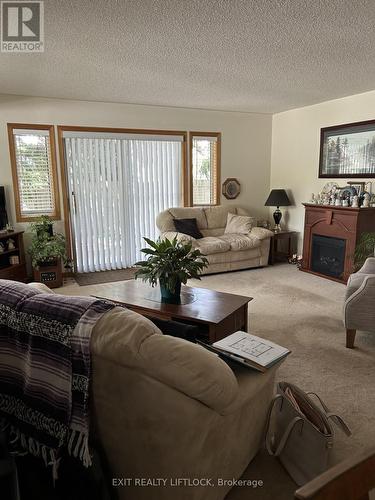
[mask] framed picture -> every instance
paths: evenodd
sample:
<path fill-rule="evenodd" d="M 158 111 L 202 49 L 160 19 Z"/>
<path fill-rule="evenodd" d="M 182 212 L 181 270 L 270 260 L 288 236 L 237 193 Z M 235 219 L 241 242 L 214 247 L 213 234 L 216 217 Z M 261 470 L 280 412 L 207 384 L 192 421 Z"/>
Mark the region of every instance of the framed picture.
<path fill-rule="evenodd" d="M 364 182 L 348 181 L 347 185 L 354 187 L 356 190 L 359 197 L 365 190 L 366 183 Z"/>
<path fill-rule="evenodd" d="M 224 182 L 222 186 L 222 194 L 228 199 L 233 199 L 237 198 L 240 193 L 241 186 L 240 185 L 239 181 L 235 178 L 227 178 Z"/>
<path fill-rule="evenodd" d="M 337 126 L 321 128 L 320 148 L 319 178 L 375 178 L 375 120 L 353 123 Z"/>

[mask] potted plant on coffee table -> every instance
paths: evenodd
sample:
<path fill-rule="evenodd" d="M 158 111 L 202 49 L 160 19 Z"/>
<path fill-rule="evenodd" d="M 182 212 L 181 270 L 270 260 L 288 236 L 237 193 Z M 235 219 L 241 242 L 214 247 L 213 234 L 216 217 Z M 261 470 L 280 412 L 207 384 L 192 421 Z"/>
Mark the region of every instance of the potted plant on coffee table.
<path fill-rule="evenodd" d="M 179 242 L 176 237 L 172 240 L 166 239 L 158 239 L 156 242 L 144 237 L 150 248 L 144 248 L 141 251 L 148 256 L 146 260 L 138 262 L 135 265 L 139 267 L 135 274 L 135 278 L 148 282 L 154 287 L 159 282 L 162 301 L 170 303 L 180 303 L 181 284 L 186 284 L 188 279 L 193 278 L 200 279 L 200 274 L 203 269 L 208 266 L 208 261 L 198 249 L 193 249 L 191 242 L 185 243 Z"/>
<path fill-rule="evenodd" d="M 28 252 L 31 258 L 34 276 L 34 280 L 44 283 L 51 288 L 62 286 L 62 262 L 65 266 L 68 261 L 66 253 L 66 241 L 64 235 L 58 233 L 54 233 L 53 228 L 53 221 L 47 216 L 43 216 L 31 225 L 32 239 Z"/>

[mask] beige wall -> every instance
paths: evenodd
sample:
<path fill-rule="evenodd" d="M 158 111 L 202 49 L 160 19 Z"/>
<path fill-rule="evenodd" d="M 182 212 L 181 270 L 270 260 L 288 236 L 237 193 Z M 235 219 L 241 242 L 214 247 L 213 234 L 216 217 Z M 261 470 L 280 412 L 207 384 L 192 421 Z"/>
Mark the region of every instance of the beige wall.
<path fill-rule="evenodd" d="M 0 185 L 6 185 L 8 210 L 11 221 L 15 222 L 14 204 L 6 125 L 8 122 L 113 127 L 202 131 L 222 131 L 222 180 L 228 177 L 237 177 L 241 184 L 242 193 L 235 201 L 227 201 L 223 196 L 221 202 L 239 204 L 247 208 L 256 216 L 263 216 L 267 214 L 264 204 L 268 191 L 270 176 L 270 163 L 272 115 L 260 114 L 222 112 L 199 110 L 106 103 L 11 96 L 0 96 Z M 56 225 L 59 230 L 64 230 L 61 222 Z M 19 229 L 28 226 L 18 224 Z"/>
<path fill-rule="evenodd" d="M 329 179 L 318 179 L 320 128 L 335 125 L 373 119 L 375 118 L 375 91 L 373 91 L 306 107 L 297 109 L 273 115 L 271 167 L 271 188 L 287 188 L 294 200 L 294 206 L 286 210 L 282 208 L 289 228 L 300 231 L 299 246 L 301 250 L 301 241 L 304 223 L 304 209 L 301 202 L 309 201 L 312 193 L 318 193 Z M 346 179 L 338 179 L 339 185 L 346 185 Z M 373 179 L 373 186 L 375 191 L 375 179 Z"/>
<path fill-rule="evenodd" d="M 270 188 L 287 188 L 295 205 L 284 210 L 284 223 L 303 234 L 304 211 L 301 203 L 310 199 L 311 193 L 318 193 L 328 180 L 318 178 L 320 128 L 338 124 L 373 119 L 375 106 L 375 91 L 310 106 L 280 113 L 273 116 L 264 114 L 222 112 L 187 109 L 63 100 L 14 96 L 0 96 L 0 185 L 6 185 L 8 209 L 11 220 L 15 222 L 14 205 L 6 126 L 8 122 L 38 123 L 70 125 L 214 131 L 222 131 L 222 181 L 227 177 L 238 177 L 242 186 L 242 191 L 238 199 L 231 202 L 222 197 L 222 203 L 236 203 L 248 208 L 255 216 L 261 217 L 267 215 L 264 203 Z M 58 230 L 63 230 L 63 222 L 57 224 Z M 19 228 L 28 227 L 18 223 Z M 344 178 L 339 184 L 345 184 Z"/>

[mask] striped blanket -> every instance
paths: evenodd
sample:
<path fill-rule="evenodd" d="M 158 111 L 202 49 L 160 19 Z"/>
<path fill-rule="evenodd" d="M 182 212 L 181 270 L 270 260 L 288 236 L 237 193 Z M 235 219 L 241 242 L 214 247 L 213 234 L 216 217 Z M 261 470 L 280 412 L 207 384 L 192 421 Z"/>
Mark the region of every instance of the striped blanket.
<path fill-rule="evenodd" d="M 26 285 L 12 281 L 0 280 L 0 417 L 3 430 L 7 428 L 19 449 L 44 458 L 45 464 L 52 464 L 55 477 L 62 452 L 66 450 L 71 455 L 79 458 L 86 467 L 91 464 L 88 440 L 89 434 L 89 407 L 88 403 L 90 374 L 90 338 L 93 327 L 102 314 L 112 308 L 112 305 L 89 297 L 70 297 L 54 294 L 44 294 Z"/>

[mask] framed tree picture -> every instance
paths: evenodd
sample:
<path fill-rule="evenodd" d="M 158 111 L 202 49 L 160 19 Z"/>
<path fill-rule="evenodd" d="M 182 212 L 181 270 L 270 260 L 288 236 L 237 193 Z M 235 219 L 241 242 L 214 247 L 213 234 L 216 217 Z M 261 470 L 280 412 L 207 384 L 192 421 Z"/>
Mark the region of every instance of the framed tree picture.
<path fill-rule="evenodd" d="M 375 120 L 353 123 L 337 126 L 321 128 L 320 147 L 319 178 L 375 178 Z"/>

